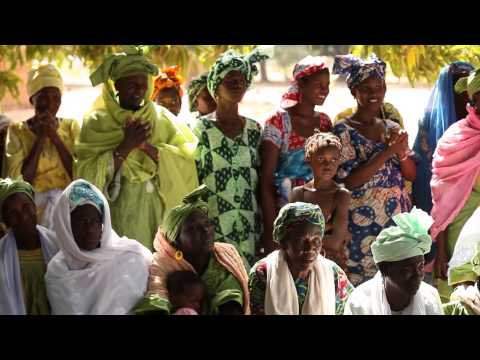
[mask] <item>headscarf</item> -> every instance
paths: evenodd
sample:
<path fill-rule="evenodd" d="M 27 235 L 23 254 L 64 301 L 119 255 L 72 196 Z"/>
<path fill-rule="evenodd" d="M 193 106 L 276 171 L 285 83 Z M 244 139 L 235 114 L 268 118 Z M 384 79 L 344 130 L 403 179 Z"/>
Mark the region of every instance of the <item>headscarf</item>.
<path fill-rule="evenodd" d="M 203 89 L 207 87 L 207 81 L 208 73 L 204 73 L 206 74 L 203 74 L 197 78 L 192 80 L 187 90 L 189 99 L 190 112 L 194 112 L 198 110 L 195 103 L 198 96 Z"/>
<path fill-rule="evenodd" d="M 384 80 L 385 76 L 386 64 L 373 53 L 372 53 L 367 61 L 350 54 L 346 55 L 339 55 L 335 56 L 334 64 L 332 74 L 342 74 L 347 76 L 347 85 L 351 91 L 352 90 L 363 81 L 371 76 L 377 76 Z"/>
<path fill-rule="evenodd" d="M 112 54 L 108 56 L 100 66 L 91 74 L 90 79 L 93 86 L 96 86 L 102 83 L 107 83 L 109 79 L 113 80 L 114 82 L 121 78 L 139 74 L 149 74 L 154 76 L 158 74 L 158 68 L 154 65 L 146 58 L 141 49 L 133 46 L 124 46 L 124 52 Z"/>
<path fill-rule="evenodd" d="M 294 106 L 301 101 L 301 96 L 299 88 L 298 80 L 304 77 L 309 76 L 324 69 L 328 69 L 325 64 L 322 57 L 317 56 L 315 57 L 308 55 L 308 56 L 299 61 L 294 67 L 293 74 L 293 80 L 288 88 L 286 93 L 283 94 L 280 105 L 282 109 L 286 109 Z"/>
<path fill-rule="evenodd" d="M 317 205 L 301 202 L 293 202 L 295 203 L 290 203 L 282 207 L 274 223 L 273 237 L 275 242 L 280 243 L 290 229 L 299 224 L 307 222 L 319 226 L 323 237 L 325 226 L 325 220 L 321 208 Z"/>
<path fill-rule="evenodd" d="M 38 63 L 33 65 L 28 75 L 27 82 L 27 91 L 29 98 L 30 98 L 44 88 L 49 87 L 53 87 L 58 88 L 61 94 L 63 94 L 64 86 L 62 77 L 59 70 L 55 65 L 51 64 L 42 64 Z"/>
<path fill-rule="evenodd" d="M 422 117 L 419 121 L 418 132 L 414 143 L 413 150 L 419 157 L 417 165 L 417 174 L 415 182 L 413 184 L 413 196 L 416 206 L 427 212 L 431 212 L 432 204 L 431 192 L 429 191 L 432 174 L 432 158 L 438 141 L 449 127 L 458 120 L 455 107 L 455 98 L 453 90 L 453 78 L 455 74 L 461 71 L 472 71 L 474 67 L 470 64 L 465 62 L 455 62 L 442 69 L 433 89 L 427 106 Z"/>
<path fill-rule="evenodd" d="M 257 48 L 250 53 L 244 56 L 240 55 L 233 49 L 228 50 L 220 56 L 212 67 L 207 78 L 207 88 L 213 98 L 215 98 L 216 91 L 219 85 L 226 76 L 226 75 L 232 71 L 240 71 L 245 76 L 247 89 L 250 86 L 254 76 L 258 73 L 258 69 L 255 63 L 268 59 L 269 57 L 262 49 Z"/>
<path fill-rule="evenodd" d="M 4 201 L 10 196 L 16 193 L 24 193 L 34 204 L 34 192 L 33 187 L 29 183 L 24 181 L 20 178 L 16 179 L 7 178 L 5 179 L 0 179 L 0 221 L 3 220 L 3 212 L 2 210 Z"/>
<path fill-rule="evenodd" d="M 70 208 L 70 213 L 72 213 L 77 207 L 89 204 L 95 207 L 99 211 L 103 219 L 104 213 L 104 207 L 102 199 L 98 196 L 89 183 L 85 181 L 79 181 L 73 186 L 69 196 Z"/>
<path fill-rule="evenodd" d="M 371 249 L 374 261 L 377 264 L 381 262 L 394 262 L 429 253 L 432 242 L 431 238 L 428 232 L 433 220 L 427 213 L 415 207 L 408 213 L 403 213 L 393 216 L 393 220 L 397 226 L 393 226 L 383 229 L 372 244 Z"/>
<path fill-rule="evenodd" d="M 173 243 L 176 239 L 185 220 L 190 214 L 196 210 L 199 210 L 207 213 L 208 209 L 207 203 L 205 203 L 202 199 L 208 192 L 206 185 L 202 185 L 185 196 L 183 200 L 183 204 L 177 206 L 172 209 L 168 215 L 162 226 L 162 229 L 168 242 Z"/>
<path fill-rule="evenodd" d="M 154 90 L 151 97 L 152 100 L 155 100 L 158 95 L 163 89 L 170 88 L 176 88 L 179 92 L 180 99 L 183 95 L 183 90 L 181 86 L 184 82 L 184 78 L 180 74 L 180 67 L 177 65 L 173 66 L 167 67 L 161 70 L 159 75 L 154 81 Z"/>
<path fill-rule="evenodd" d="M 473 99 L 473 95 L 480 91 L 480 68 L 471 72 L 469 76 L 465 77 L 459 79 L 455 85 L 455 92 L 460 93 L 467 91 L 470 99 Z"/>

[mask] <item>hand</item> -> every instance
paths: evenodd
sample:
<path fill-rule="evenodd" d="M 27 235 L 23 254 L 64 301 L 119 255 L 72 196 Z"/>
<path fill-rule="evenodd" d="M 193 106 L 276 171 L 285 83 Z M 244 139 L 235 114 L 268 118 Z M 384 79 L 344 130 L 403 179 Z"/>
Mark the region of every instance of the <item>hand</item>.
<path fill-rule="evenodd" d="M 438 251 L 437 254 L 435 261 L 434 267 L 435 273 L 436 278 L 439 278 L 443 280 L 447 280 L 448 278 L 448 258 L 447 254 L 443 251 Z"/>
<path fill-rule="evenodd" d="M 128 118 L 124 130 L 124 139 L 119 147 L 126 153 L 130 153 L 133 149 L 142 147 L 146 148 L 144 144 L 150 134 L 151 127 L 150 123 L 142 124 L 139 119 L 134 119 Z"/>
<path fill-rule="evenodd" d="M 406 151 L 408 151 L 408 134 L 404 131 L 403 130 L 397 135 L 399 136 L 392 136 L 393 140 L 390 140 L 387 146 L 387 150 L 392 154 L 396 154 L 402 157 L 403 157 Z"/>

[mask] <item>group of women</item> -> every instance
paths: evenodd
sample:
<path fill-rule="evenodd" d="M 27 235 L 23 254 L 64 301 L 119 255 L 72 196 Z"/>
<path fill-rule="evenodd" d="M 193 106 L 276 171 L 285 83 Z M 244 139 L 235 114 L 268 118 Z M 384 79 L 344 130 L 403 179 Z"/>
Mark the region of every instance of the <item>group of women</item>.
<path fill-rule="evenodd" d="M 307 56 L 294 66 L 292 82 L 281 99 L 279 108 L 261 125 L 256 121 L 239 114 L 239 106 L 257 71 L 257 63 L 269 58 L 260 48 L 245 56 L 230 50 L 222 54 L 207 73 L 192 81 L 188 88 L 190 118 L 180 113 L 184 82 L 176 65 L 159 71 L 138 48 L 126 47 L 124 52 L 110 55 L 90 77 L 93 86 L 102 85 L 102 93 L 86 113 L 80 128 L 75 120 L 57 118 L 63 91 L 62 75 L 52 64 L 36 65 L 29 74 L 27 89 L 36 114 L 26 121 L 8 126 L 0 192 L 0 214 L 8 232 L 0 241 L 0 314 L 440 314 L 444 312 L 436 288 L 422 281 L 426 271 L 435 275 L 425 280 L 437 286 L 448 313 L 476 313 L 475 301 L 480 301 L 475 233 L 462 231 L 478 206 L 479 151 L 480 75 L 469 63 L 456 62 L 444 68 L 436 84 L 411 151 L 402 118 L 392 104 L 384 103 L 386 64 L 374 55 L 365 60 L 351 55 L 336 56 L 332 73 L 342 75 L 358 105 L 337 115 L 334 122 L 318 109 L 329 94 L 330 70 L 320 57 Z"/>

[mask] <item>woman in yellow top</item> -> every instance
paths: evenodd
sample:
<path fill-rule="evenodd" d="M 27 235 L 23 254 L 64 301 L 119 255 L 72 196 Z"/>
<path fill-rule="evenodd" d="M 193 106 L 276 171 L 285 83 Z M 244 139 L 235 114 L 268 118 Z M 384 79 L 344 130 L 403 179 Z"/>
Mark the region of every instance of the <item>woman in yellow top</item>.
<path fill-rule="evenodd" d="M 26 121 L 14 124 L 9 127 L 6 140 L 5 163 L 3 175 L 14 178 L 21 176 L 32 185 L 36 193 L 35 201 L 40 224 L 50 229 L 54 203 L 64 189 L 72 180 L 72 171 L 74 142 L 79 132 L 79 126 L 75 120 L 58 118 L 56 115 L 59 109 L 63 92 L 63 81 L 59 71 L 52 63 L 42 65 L 34 65 L 28 76 L 27 85 L 27 91 L 35 111 L 34 116 Z"/>

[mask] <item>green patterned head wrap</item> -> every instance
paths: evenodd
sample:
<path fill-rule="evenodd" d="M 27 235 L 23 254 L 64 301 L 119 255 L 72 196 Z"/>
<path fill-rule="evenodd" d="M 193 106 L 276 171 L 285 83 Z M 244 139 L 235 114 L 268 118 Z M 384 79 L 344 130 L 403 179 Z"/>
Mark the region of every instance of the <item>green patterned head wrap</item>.
<path fill-rule="evenodd" d="M 203 74 L 197 78 L 193 79 L 188 87 L 188 96 L 189 100 L 190 112 L 194 112 L 198 110 L 197 109 L 195 102 L 197 98 L 201 91 L 207 87 L 207 81 L 208 73 L 204 74 Z"/>
<path fill-rule="evenodd" d="M 473 95 L 480 91 L 480 68 L 471 72 L 469 76 L 460 78 L 455 85 L 455 92 L 460 94 L 465 91 L 467 91 L 469 98 L 473 100 Z"/>
<path fill-rule="evenodd" d="M 24 193 L 34 204 L 34 192 L 33 188 L 29 183 L 24 181 L 20 176 L 19 178 L 15 179 L 8 178 L 0 180 L 0 221 L 3 221 L 3 212 L 2 210 L 4 202 L 8 197 L 16 193 Z"/>

